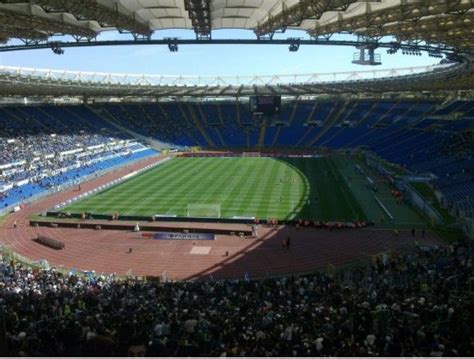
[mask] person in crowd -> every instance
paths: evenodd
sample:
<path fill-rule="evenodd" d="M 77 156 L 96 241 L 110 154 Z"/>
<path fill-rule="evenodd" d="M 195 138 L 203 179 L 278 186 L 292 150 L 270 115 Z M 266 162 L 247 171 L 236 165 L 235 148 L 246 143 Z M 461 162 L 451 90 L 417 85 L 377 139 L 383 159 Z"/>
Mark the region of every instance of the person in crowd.
<path fill-rule="evenodd" d="M 450 356 L 474 356 L 474 313 L 469 288 L 473 275 L 472 252 L 468 243 L 458 242 L 449 248 L 421 246 L 410 253 L 387 256 L 371 265 L 337 271 L 332 275 L 321 272 L 307 275 L 258 280 L 183 282 L 159 284 L 130 280 L 118 281 L 115 277 L 64 275 L 54 269 L 36 270 L 14 263 L 0 264 L 0 311 L 5 316 L 8 355 L 183 355 L 203 355 L 210 356 L 231 355 L 259 356 L 268 355 L 296 356 L 313 355 L 348 356 L 378 355 L 427 356 L 435 354 Z"/>
<path fill-rule="evenodd" d="M 23 127 L 18 127 L 17 122 L 9 123 L 8 117 L 0 118 L 0 164 L 3 168 L 0 172 L 0 184 L 13 187 L 1 194 L 0 205 L 6 207 L 30 198 L 35 194 L 45 190 L 55 189 L 61 184 L 72 181 L 78 183 L 82 177 L 106 168 L 102 165 L 115 158 L 127 158 L 130 153 L 129 149 L 137 144 L 122 143 L 117 145 L 116 141 L 120 138 L 115 138 L 106 132 L 91 131 L 87 124 L 72 122 L 70 124 L 62 123 L 60 129 L 58 122 L 49 130 L 46 121 L 41 120 L 41 126 L 32 119 Z M 77 188 L 80 192 L 82 187 L 79 183 Z M 90 148 L 98 145 L 103 145 L 98 148 Z M 25 186 L 25 180 L 29 182 Z"/>

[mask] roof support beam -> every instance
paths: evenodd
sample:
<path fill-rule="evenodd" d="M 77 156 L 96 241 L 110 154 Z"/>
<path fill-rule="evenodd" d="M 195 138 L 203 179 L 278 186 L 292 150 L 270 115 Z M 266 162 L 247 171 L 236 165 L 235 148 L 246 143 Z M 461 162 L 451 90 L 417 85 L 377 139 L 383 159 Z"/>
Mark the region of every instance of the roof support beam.
<path fill-rule="evenodd" d="M 298 89 L 293 86 L 280 84 L 278 87 L 279 88 L 283 90 L 288 94 L 295 95 L 300 95 L 302 94 Z"/>
<path fill-rule="evenodd" d="M 135 18 L 135 13 L 130 12 L 121 6 L 120 3 L 115 3 L 115 8 L 113 8 L 100 4 L 95 0 L 30 0 L 33 2 L 43 7 L 46 11 L 50 10 L 70 13 L 76 17 L 79 20 L 85 19 L 98 21 L 103 27 L 106 26 L 114 27 L 120 30 L 130 31 L 132 33 L 150 37 L 152 32 L 148 26 L 142 23 Z"/>
<path fill-rule="evenodd" d="M 76 35 L 84 37 L 95 37 L 97 33 L 86 26 L 81 26 L 67 21 L 63 16 L 59 15 L 53 19 L 45 17 L 39 16 L 33 12 L 32 7 L 28 5 L 27 7 L 17 9 L 20 10 L 26 10 L 26 12 L 16 11 L 10 9 L 0 8 L 0 37 L 5 27 L 7 32 L 13 30 L 26 33 L 31 31 L 42 32 L 50 34 L 65 34 Z"/>
<path fill-rule="evenodd" d="M 185 8 L 188 13 L 192 23 L 195 32 L 198 39 L 204 38 L 206 39 L 210 38 L 211 34 L 211 11 L 210 0 L 185 0 Z"/>
<path fill-rule="evenodd" d="M 7 39 L 12 38 L 16 38 L 32 40 L 47 41 L 49 34 L 44 33 L 36 31 L 33 29 L 21 29 L 10 27 L 12 28 L 6 26 L 4 27 L 0 26 L 0 37 Z M 1 14 L 0 16 L 0 22 L 1 20 Z"/>
<path fill-rule="evenodd" d="M 225 93 L 226 92 L 232 89 L 232 86 L 231 85 L 227 85 L 227 86 L 223 88 L 219 91 L 218 95 L 224 95 Z"/>
<path fill-rule="evenodd" d="M 395 7 L 386 7 L 388 8 L 379 7 L 375 9 L 370 2 L 366 2 L 366 9 L 360 15 L 352 16 L 343 12 L 339 12 L 337 17 L 333 20 L 322 24 L 317 21 L 315 27 L 308 32 L 314 36 L 318 36 L 323 34 L 347 31 L 356 32 L 360 29 L 377 29 L 386 26 L 386 24 L 419 19 L 425 16 L 434 16 L 446 13 L 447 9 L 451 12 L 467 10 L 470 9 L 471 5 L 457 0 L 438 0 L 435 4 L 430 0 L 421 0 L 408 3 L 407 2 Z"/>
<path fill-rule="evenodd" d="M 279 13 L 273 16 L 269 16 L 264 22 L 259 23 L 255 29 L 255 33 L 259 36 L 270 33 L 277 30 L 291 26 L 296 26 L 306 19 L 319 19 L 324 12 L 328 11 L 343 10 L 345 11 L 350 4 L 356 2 L 356 0 L 301 0 L 296 4 L 288 8 L 283 7 L 283 10 Z"/>
<path fill-rule="evenodd" d="M 163 39 L 111 40 L 100 40 L 92 39 L 88 41 L 42 42 L 22 45 L 8 45 L 0 46 L 0 52 L 40 49 L 49 48 L 52 43 L 59 43 L 63 48 L 100 46 L 147 45 L 163 45 L 167 46 L 169 43 L 169 39 Z M 179 45 L 220 45 L 224 44 L 231 45 L 290 45 L 293 41 L 290 39 L 259 40 L 255 39 L 211 39 L 207 40 L 189 39 L 175 39 L 175 43 Z M 303 39 L 299 41 L 301 45 L 344 46 L 359 46 L 367 44 L 373 44 L 373 42 L 348 40 Z M 419 51 L 440 51 L 444 53 L 453 53 L 455 49 L 443 45 L 430 43 L 432 45 L 416 45 Z M 385 42 L 379 41 L 376 45 L 380 48 L 393 48 L 393 42 Z M 399 43 L 399 49 L 412 49 L 414 45 L 410 43 Z M 0 31 L 0 38 L 2 34 Z"/>
<path fill-rule="evenodd" d="M 455 46 L 461 44 L 462 49 L 472 47 L 472 39 L 474 36 L 474 29 L 472 26 L 474 19 L 474 12 L 465 12 L 467 13 L 441 15 L 434 17 L 423 17 L 419 19 L 410 21 L 403 21 L 391 24 L 383 27 L 367 29 L 364 33 L 376 36 L 382 36 L 396 34 L 398 40 L 403 41 L 420 39 L 431 42 L 441 42 Z"/>

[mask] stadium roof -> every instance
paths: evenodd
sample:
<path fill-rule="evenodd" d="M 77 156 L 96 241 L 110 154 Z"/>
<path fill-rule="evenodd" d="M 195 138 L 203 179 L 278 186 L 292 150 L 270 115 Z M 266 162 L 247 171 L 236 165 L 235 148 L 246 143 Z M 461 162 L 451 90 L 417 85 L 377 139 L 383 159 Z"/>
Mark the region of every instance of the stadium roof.
<path fill-rule="evenodd" d="M 455 91 L 472 89 L 473 78 L 470 64 L 466 62 L 453 62 L 448 64 L 413 68 L 345 72 L 339 73 L 260 76 L 241 76 L 237 77 L 225 76 L 169 76 L 134 74 L 121 74 L 22 68 L 0 66 L 0 96 L 46 96 L 125 97 L 131 96 L 170 97 L 242 97 L 258 95 L 274 95 L 305 96 L 327 94 L 369 94 L 374 97 L 382 96 L 384 93 L 420 91 Z"/>
<path fill-rule="evenodd" d="M 251 29 L 258 35 L 264 35 L 288 28 L 301 29 L 316 37 L 341 32 L 349 32 L 374 37 L 393 35 L 400 41 L 425 41 L 431 43 L 441 43 L 469 52 L 474 48 L 473 4 L 472 0 L 390 0 L 368 1 L 338 0 L 2 0 L 0 6 L 0 41 L 4 42 L 12 38 L 19 38 L 33 40 L 47 40 L 51 35 L 68 34 L 80 38 L 93 38 L 102 31 L 115 29 L 132 33 L 136 36 L 150 37 L 155 30 L 180 28 L 193 29 L 198 37 L 209 37 L 213 29 L 232 28 Z"/>
<path fill-rule="evenodd" d="M 290 28 L 304 30 L 311 36 L 311 40 L 301 39 L 301 43 L 335 45 L 339 42 L 330 38 L 334 33 L 350 33 L 361 36 L 357 42 L 346 41 L 345 46 L 371 46 L 388 48 L 388 52 L 402 50 L 426 51 L 436 57 L 446 56 L 445 61 L 453 66 L 436 68 L 420 74 L 395 73 L 370 80 L 354 77 L 335 82 L 323 83 L 316 81 L 279 81 L 268 83 L 257 76 L 254 83 L 224 83 L 222 78 L 217 77 L 209 83 L 163 83 L 142 75 L 149 83 L 138 81 L 134 83 L 110 82 L 111 76 L 96 82 L 97 74 L 90 79 L 85 75 L 70 77 L 71 72 L 62 76 L 50 76 L 39 70 L 31 72 L 3 69 L 0 73 L 0 83 L 9 84 L 0 89 L 0 95 L 9 96 L 49 95 L 120 96 L 134 95 L 169 96 L 244 96 L 262 94 L 302 95 L 328 93 L 370 92 L 374 94 L 388 92 L 473 90 L 474 70 L 472 63 L 474 51 L 474 0 L 386 0 L 372 1 L 334 0 L 0 0 L 0 43 L 0 51 L 50 47 L 61 53 L 61 47 L 156 43 L 166 44 L 169 39 L 157 39 L 153 32 L 164 29 L 191 29 L 196 33 L 196 40 L 176 39 L 180 44 L 229 42 L 233 40 L 212 39 L 212 29 L 252 29 L 258 37 L 254 40 L 234 40 L 238 43 L 252 42 L 261 43 L 291 43 L 294 39 L 273 39 L 273 34 Z M 132 33 L 134 40 L 99 41 L 96 36 L 107 30 L 117 30 L 121 33 Z M 72 35 L 75 41 L 57 42 L 51 36 Z M 14 38 L 22 40 L 22 46 L 7 41 Z M 383 42 L 386 36 L 395 36 L 395 41 Z"/>

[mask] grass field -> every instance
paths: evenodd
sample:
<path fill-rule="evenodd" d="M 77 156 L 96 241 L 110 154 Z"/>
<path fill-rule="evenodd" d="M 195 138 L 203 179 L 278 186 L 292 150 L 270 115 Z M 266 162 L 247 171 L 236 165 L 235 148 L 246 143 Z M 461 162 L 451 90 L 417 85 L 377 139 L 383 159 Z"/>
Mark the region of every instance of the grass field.
<path fill-rule="evenodd" d="M 358 219 L 366 219 L 366 215 L 341 173 L 340 165 L 330 158 L 176 158 L 145 173 L 95 195 L 74 203 L 63 210 L 73 213 L 90 212 L 94 214 L 110 214 L 118 212 L 122 215 L 151 216 L 157 214 L 183 216 L 214 216 L 219 205 L 221 217 L 230 218 L 234 216 L 254 216 L 258 218 L 275 218 L 279 219 L 302 218 L 348 221 Z M 346 166 L 352 166 L 349 161 Z"/>
<path fill-rule="evenodd" d="M 391 187 L 359 159 L 342 155 L 317 158 L 175 158 L 151 170 L 92 196 L 74 203 L 63 210 L 73 213 L 90 212 L 97 215 L 119 213 L 123 216 L 141 216 L 166 215 L 182 217 L 212 217 L 231 218 L 235 216 L 248 217 L 286 219 L 312 219 L 328 221 L 351 221 L 359 219 L 375 222 L 378 227 L 389 228 L 424 228 L 428 223 L 414 209 L 407 205 L 397 203 L 390 193 Z M 366 186 L 366 177 L 355 170 L 356 163 L 362 166 L 366 172 L 376 180 L 379 190 L 376 195 L 386 208 L 395 217 L 393 221 L 389 220 L 386 214 L 377 202 L 374 195 Z"/>

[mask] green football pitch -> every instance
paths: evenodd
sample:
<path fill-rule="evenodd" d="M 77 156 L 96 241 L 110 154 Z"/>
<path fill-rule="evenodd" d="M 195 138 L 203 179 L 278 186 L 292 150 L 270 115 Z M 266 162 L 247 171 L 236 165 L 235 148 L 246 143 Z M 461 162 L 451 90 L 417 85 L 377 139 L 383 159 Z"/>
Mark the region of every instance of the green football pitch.
<path fill-rule="evenodd" d="M 121 213 L 119 215 L 142 216 L 165 215 L 183 217 L 219 217 L 223 218 L 246 217 L 285 219 L 314 219 L 330 221 L 346 221 L 370 219 L 362 202 L 371 194 L 363 185 L 355 186 L 358 181 L 347 181 L 348 176 L 357 175 L 352 169 L 355 165 L 349 160 L 337 158 L 204 158 L 175 158 L 157 167 L 101 192 L 76 202 L 62 210 L 74 213 L 90 212 L 94 214 L 106 214 Z"/>

